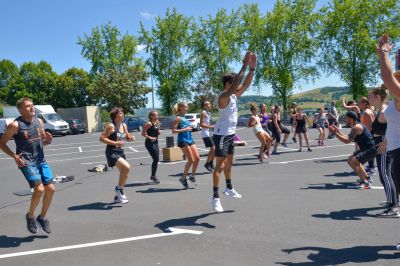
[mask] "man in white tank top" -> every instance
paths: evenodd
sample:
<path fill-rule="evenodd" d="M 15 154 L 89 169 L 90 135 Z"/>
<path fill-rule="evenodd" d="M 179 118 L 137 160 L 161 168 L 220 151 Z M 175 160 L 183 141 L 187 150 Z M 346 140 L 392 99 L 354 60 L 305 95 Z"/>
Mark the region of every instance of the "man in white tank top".
<path fill-rule="evenodd" d="M 215 151 L 215 146 L 211 137 L 210 133 L 210 129 L 213 129 L 214 127 L 211 123 L 211 103 L 208 101 L 203 101 L 201 105 L 203 109 L 200 116 L 201 136 L 205 145 L 205 147 L 210 148 L 207 158 L 207 160 L 204 166 L 209 171 L 213 171 L 214 167 L 214 163 L 213 163 Z"/>
<path fill-rule="evenodd" d="M 212 203 L 213 209 L 217 212 L 223 212 L 223 208 L 221 204 L 218 191 L 219 189 L 219 181 L 222 170 L 224 173 L 227 187 L 224 192 L 225 195 L 235 198 L 241 198 L 242 196 L 233 188 L 231 180 L 231 171 L 234 151 L 233 138 L 236 132 L 237 116 L 237 98 L 239 98 L 251 84 L 253 78 L 256 65 L 256 55 L 248 51 L 243 60 L 243 66 L 238 74 L 234 73 L 225 74 L 222 80 L 223 84 L 223 91 L 218 97 L 217 103 L 219 111 L 219 118 L 214 128 L 213 140 L 215 145 L 215 149 L 216 165 L 213 174 L 213 192 Z M 246 78 L 243 80 L 247 68 L 250 68 Z"/>

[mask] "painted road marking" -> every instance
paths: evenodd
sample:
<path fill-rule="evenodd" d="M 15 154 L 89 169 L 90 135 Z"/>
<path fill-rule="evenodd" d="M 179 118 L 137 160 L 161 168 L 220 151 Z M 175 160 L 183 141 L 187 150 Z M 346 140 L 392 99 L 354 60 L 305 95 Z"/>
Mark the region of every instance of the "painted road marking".
<path fill-rule="evenodd" d="M 35 250 L 22 252 L 12 253 L 0 255 L 0 259 L 6 258 L 23 256 L 60 251 L 84 248 L 98 246 L 114 244 L 134 241 L 146 239 L 163 237 L 168 236 L 184 234 L 190 234 L 199 235 L 203 233 L 202 231 L 190 230 L 170 227 L 170 228 L 166 229 L 170 232 L 166 233 L 161 233 L 141 236 L 126 238 L 112 240 L 95 242 L 75 245 L 65 246 L 52 248 Z"/>
<path fill-rule="evenodd" d="M 80 147 L 78 147 L 79 152 L 82 152 L 82 148 Z"/>
<path fill-rule="evenodd" d="M 343 155 L 328 156 L 324 157 L 308 158 L 296 160 L 287 161 L 277 162 L 269 162 L 269 164 L 286 164 L 296 162 L 300 162 L 314 160 L 327 159 L 331 158 L 346 157 L 350 155 L 348 154 L 341 154 Z"/>
<path fill-rule="evenodd" d="M 135 152 L 139 152 L 137 150 L 132 147 L 130 147 L 128 148 Z"/>

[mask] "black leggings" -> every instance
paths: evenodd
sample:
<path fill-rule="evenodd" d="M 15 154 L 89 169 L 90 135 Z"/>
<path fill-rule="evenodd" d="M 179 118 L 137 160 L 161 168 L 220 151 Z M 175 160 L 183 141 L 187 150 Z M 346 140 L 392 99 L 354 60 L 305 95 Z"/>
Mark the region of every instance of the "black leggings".
<path fill-rule="evenodd" d="M 394 183 L 396 187 L 397 193 L 400 193 L 400 148 L 398 148 L 389 152 L 392 157 L 392 167 L 391 172 Z M 397 199 L 398 198 L 398 194 L 397 195 Z"/>
<path fill-rule="evenodd" d="M 392 177 L 391 170 L 391 165 L 392 159 L 390 154 L 389 153 L 385 153 L 383 154 L 377 154 L 376 158 L 377 164 L 380 180 L 384 188 L 387 199 L 387 201 L 390 207 L 396 206 L 398 202 L 397 191 L 395 184 Z M 377 145 L 383 141 L 384 136 L 380 136 L 378 137 L 374 137 L 375 146 L 376 145 Z"/>
<path fill-rule="evenodd" d="M 156 176 L 157 166 L 158 168 L 159 156 L 159 150 L 158 141 L 153 142 L 145 140 L 145 146 L 148 151 L 150 154 L 153 160 L 151 170 L 151 176 L 154 177 Z"/>

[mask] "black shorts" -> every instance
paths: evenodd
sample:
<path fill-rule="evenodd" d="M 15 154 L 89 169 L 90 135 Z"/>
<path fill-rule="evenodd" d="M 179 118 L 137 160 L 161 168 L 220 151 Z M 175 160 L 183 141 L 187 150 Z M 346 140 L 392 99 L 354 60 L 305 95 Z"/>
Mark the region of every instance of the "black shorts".
<path fill-rule="evenodd" d="M 122 158 L 126 160 L 126 157 L 123 150 L 122 149 L 120 150 L 112 149 L 114 150 L 106 150 L 106 156 L 107 162 L 109 167 L 114 167 L 116 164 L 118 160 L 118 159 Z"/>
<path fill-rule="evenodd" d="M 213 135 L 213 140 L 215 144 L 215 156 L 218 157 L 227 157 L 227 155 L 233 155 L 234 153 L 234 143 L 233 139 L 234 135 L 233 134 L 231 135 L 225 135 L 227 136 L 221 135 Z"/>
<path fill-rule="evenodd" d="M 186 142 L 180 142 L 179 144 L 178 142 L 178 147 L 181 148 L 182 148 L 196 144 L 194 142 L 190 143 Z"/>
<path fill-rule="evenodd" d="M 291 116 L 290 118 L 290 122 L 289 120 L 291 126 L 292 125 L 293 125 L 294 120 Z"/>
<path fill-rule="evenodd" d="M 214 143 L 211 137 L 206 137 L 202 139 L 204 140 L 203 141 L 205 145 L 205 147 L 209 148 L 214 146 Z"/>
<path fill-rule="evenodd" d="M 280 124 L 280 128 L 283 134 L 290 134 L 290 130 L 287 128 L 281 125 Z"/>
<path fill-rule="evenodd" d="M 296 133 L 307 133 L 307 129 L 304 125 L 304 127 L 296 127 L 295 132 Z"/>
<path fill-rule="evenodd" d="M 353 153 L 353 156 L 362 164 L 364 164 L 369 161 L 375 158 L 377 153 L 375 147 L 365 150 L 359 150 Z"/>
<path fill-rule="evenodd" d="M 337 119 L 328 119 L 328 124 L 331 125 L 338 125 L 338 124 L 336 120 Z"/>

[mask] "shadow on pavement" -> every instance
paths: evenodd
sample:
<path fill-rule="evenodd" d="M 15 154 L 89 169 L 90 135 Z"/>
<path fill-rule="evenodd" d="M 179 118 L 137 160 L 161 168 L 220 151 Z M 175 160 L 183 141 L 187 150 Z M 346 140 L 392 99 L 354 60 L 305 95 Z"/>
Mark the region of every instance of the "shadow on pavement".
<path fill-rule="evenodd" d="M 176 192 L 184 190 L 193 189 L 195 188 L 189 187 L 188 189 L 182 188 L 149 188 L 146 190 L 139 190 L 135 192 L 140 193 L 157 193 L 172 192 Z"/>
<path fill-rule="evenodd" d="M 110 203 L 97 202 L 93 203 L 74 206 L 69 207 L 68 209 L 69 211 L 84 210 L 111 210 L 114 208 L 118 208 L 123 207 L 119 204 L 121 203 L 116 203 L 112 202 Z"/>
<path fill-rule="evenodd" d="M 337 249 L 333 249 L 321 247 L 303 247 L 291 249 L 285 249 L 281 251 L 289 254 L 293 252 L 299 251 L 314 252 L 307 256 L 308 262 L 300 262 L 296 263 L 292 262 L 277 262 L 277 264 L 284 265 L 308 265 L 317 266 L 330 265 L 338 265 L 352 263 L 368 263 L 375 262 L 378 260 L 392 260 L 400 258 L 400 253 L 396 252 L 395 246 L 356 246 L 347 248 Z M 381 252 L 388 252 L 389 250 L 390 254 L 381 254 Z"/>
<path fill-rule="evenodd" d="M 232 210 L 227 210 L 229 211 L 225 211 L 221 214 L 213 212 L 214 213 L 207 213 L 199 215 L 194 216 L 175 219 L 171 219 L 157 224 L 154 226 L 164 231 L 169 231 L 166 229 L 170 227 L 191 226 L 198 226 L 208 228 L 212 228 L 210 229 L 217 228 L 213 225 L 205 222 L 199 223 L 198 224 L 197 220 L 205 218 L 211 215 L 219 214 L 220 215 L 226 213 L 230 213 L 235 212 Z"/>
<path fill-rule="evenodd" d="M 18 247 L 23 243 L 32 242 L 36 239 L 45 239 L 49 237 L 46 235 L 33 235 L 26 237 L 11 237 L 4 235 L 0 235 L 0 248 L 7 248 Z"/>
<path fill-rule="evenodd" d="M 336 184 L 328 183 L 326 183 L 310 184 L 309 187 L 304 188 L 300 188 L 303 190 L 307 190 L 311 189 L 318 190 L 327 190 L 346 189 L 356 189 L 356 186 L 354 182 L 340 182 Z"/>
<path fill-rule="evenodd" d="M 155 183 L 153 182 L 140 182 L 136 183 L 126 184 L 125 187 L 137 187 L 142 186 L 155 185 Z"/>
<path fill-rule="evenodd" d="M 332 174 L 325 175 L 323 176 L 332 177 L 344 177 L 353 176 L 357 176 L 355 172 L 351 171 L 353 172 L 340 172 Z"/>
<path fill-rule="evenodd" d="M 370 208 L 364 208 L 345 210 L 335 211 L 331 212 L 328 214 L 313 214 L 312 217 L 319 218 L 329 218 L 335 220 L 360 220 L 364 217 L 375 217 L 377 216 L 367 213 L 370 211 L 380 210 L 386 208 L 384 207 L 374 207 Z"/>
<path fill-rule="evenodd" d="M 197 172 L 196 175 L 196 176 L 203 175 L 212 174 L 212 172 L 210 171 L 207 171 L 203 172 L 199 172 L 201 173 Z M 183 173 L 176 173 L 178 174 L 172 174 L 168 176 L 175 177 L 181 177 Z M 190 172 L 189 174 L 191 174 Z"/>
<path fill-rule="evenodd" d="M 347 162 L 348 159 L 347 158 L 345 159 L 333 159 L 321 160 L 317 160 L 313 162 L 317 163 L 327 163 L 342 162 Z"/>

